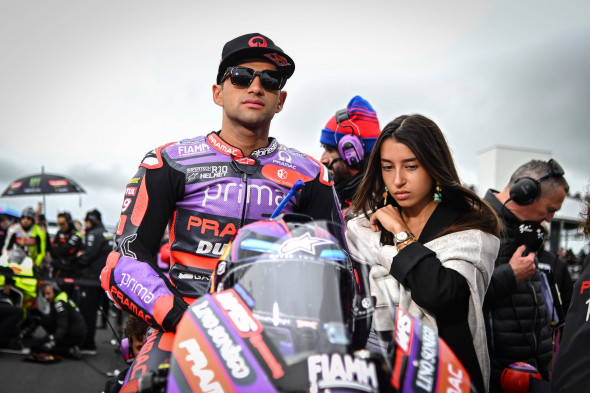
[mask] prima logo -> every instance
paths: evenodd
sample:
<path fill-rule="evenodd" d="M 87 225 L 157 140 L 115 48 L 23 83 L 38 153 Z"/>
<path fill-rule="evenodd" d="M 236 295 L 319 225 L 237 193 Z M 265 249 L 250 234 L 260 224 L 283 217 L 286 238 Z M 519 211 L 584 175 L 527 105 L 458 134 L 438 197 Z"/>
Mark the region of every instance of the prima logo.
<path fill-rule="evenodd" d="M 154 299 L 155 295 L 151 292 L 144 286 L 135 279 L 129 274 L 125 273 L 122 273 L 122 279 L 119 287 L 125 287 L 130 288 L 132 292 L 136 294 L 142 301 L 148 304 Z"/>
<path fill-rule="evenodd" d="M 204 193 L 205 195 L 201 204 L 204 208 L 206 206 L 208 201 L 223 200 L 223 202 L 227 202 L 230 200 L 239 204 L 243 203 L 244 184 L 228 183 L 226 184 L 215 184 L 208 187 L 207 188 Z M 254 184 L 248 184 L 246 189 L 247 198 L 246 203 L 254 202 L 258 205 L 276 206 L 281 202 L 285 195 L 280 189 L 272 189 L 268 186 L 265 185 L 261 186 Z"/>

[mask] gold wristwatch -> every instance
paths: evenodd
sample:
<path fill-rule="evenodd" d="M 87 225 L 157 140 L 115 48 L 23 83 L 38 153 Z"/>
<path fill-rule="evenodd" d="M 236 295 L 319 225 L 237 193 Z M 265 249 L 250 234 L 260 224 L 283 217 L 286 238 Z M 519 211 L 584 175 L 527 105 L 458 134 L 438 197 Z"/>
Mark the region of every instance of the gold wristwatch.
<path fill-rule="evenodd" d="M 394 244 L 396 248 L 396 249 L 400 250 L 399 246 L 402 245 L 404 246 L 415 241 L 416 241 L 416 239 L 414 235 L 410 232 L 406 231 L 402 231 L 395 234 L 394 235 Z"/>

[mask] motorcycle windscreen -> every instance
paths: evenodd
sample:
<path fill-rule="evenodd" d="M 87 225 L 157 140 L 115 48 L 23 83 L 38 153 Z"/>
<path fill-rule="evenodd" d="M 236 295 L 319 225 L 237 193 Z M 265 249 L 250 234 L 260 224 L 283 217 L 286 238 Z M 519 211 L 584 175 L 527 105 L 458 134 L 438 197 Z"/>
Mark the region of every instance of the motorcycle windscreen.
<path fill-rule="evenodd" d="M 229 274 L 237 292 L 246 297 L 253 314 L 263 326 L 265 335 L 281 353 L 287 365 L 292 364 L 311 354 L 345 351 L 350 343 L 351 310 L 354 288 L 351 273 L 339 262 L 313 258 L 305 259 L 299 258 L 289 259 L 284 257 L 279 259 L 259 259 L 255 261 L 238 263 Z"/>

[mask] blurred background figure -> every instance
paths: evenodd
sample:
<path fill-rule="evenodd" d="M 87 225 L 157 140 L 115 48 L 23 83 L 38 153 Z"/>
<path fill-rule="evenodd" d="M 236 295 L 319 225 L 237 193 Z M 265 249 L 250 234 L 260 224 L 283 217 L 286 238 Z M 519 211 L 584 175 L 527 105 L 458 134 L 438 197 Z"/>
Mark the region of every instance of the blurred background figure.
<path fill-rule="evenodd" d="M 80 308 L 85 319 L 88 333 L 81 349 L 82 354 L 96 354 L 95 333 L 96 333 L 97 313 L 103 298 L 106 296 L 100 285 L 100 272 L 105 265 L 107 257 L 112 248 L 112 243 L 108 240 L 105 228 L 102 222 L 102 214 L 96 209 L 88 211 L 84 219 L 85 227 L 85 247 L 84 251 L 78 253 L 78 263 L 80 267 L 78 278 L 95 282 L 97 285 L 87 285 L 81 287 L 81 297 Z"/>
<path fill-rule="evenodd" d="M 121 343 L 121 352 L 123 357 L 127 364 L 131 364 L 133 359 L 137 357 L 143 345 L 148 325 L 141 319 L 134 315 L 128 314 L 125 327 L 126 338 Z M 116 393 L 120 391 L 124 380 L 129 369 L 129 367 L 127 367 L 116 376 L 108 380 L 105 385 L 104 393 Z"/>
<path fill-rule="evenodd" d="M 590 392 L 590 385 L 587 381 L 590 377 L 590 352 L 587 345 L 590 341 L 590 323 L 589 319 L 590 311 L 590 267 L 590 256 L 587 256 L 583 264 L 583 269 L 574 286 L 572 300 L 567 315 L 560 346 L 555 359 L 551 385 L 552 393 Z M 586 200 L 586 210 L 582 215 L 585 220 L 582 224 L 581 228 L 586 239 L 590 241 L 590 196 Z"/>
<path fill-rule="evenodd" d="M 3 214 L 0 214 L 0 255 L 2 255 L 3 250 L 6 237 L 10 222 L 7 216 Z"/>
<path fill-rule="evenodd" d="M 82 235 L 75 227 L 71 216 L 69 212 L 62 212 L 57 215 L 57 224 L 59 229 L 55 235 L 51 246 L 49 252 L 52 258 L 53 277 L 68 278 L 74 278 L 78 277 L 80 268 L 78 264 L 78 254 L 84 247 Z M 79 302 L 79 296 L 74 295 L 73 285 L 66 286 L 62 285 L 63 289 L 67 291 L 69 295 L 74 301 Z"/>
<path fill-rule="evenodd" d="M 86 325 L 78 307 L 68 296 L 66 292 L 60 290 L 58 286 L 52 283 L 43 283 L 40 288 L 42 295 L 51 306 L 49 315 L 43 315 L 41 318 L 41 324 L 47 335 L 35 338 L 31 346 L 31 350 L 35 352 L 54 354 L 75 359 L 81 359 L 80 348 L 86 334 Z"/>
<path fill-rule="evenodd" d="M 23 304 L 23 295 L 21 291 L 13 287 L 14 282 L 10 276 L 6 276 L 4 286 L 0 287 L 0 348 L 18 350 L 22 350 L 23 346 L 18 327 L 23 317 L 24 313 L 22 306 Z"/>
<path fill-rule="evenodd" d="M 29 256 L 32 260 L 35 267 L 39 266 L 43 261 L 45 257 L 47 239 L 46 234 L 39 225 L 35 224 L 35 219 L 36 215 L 34 211 L 30 206 L 22 210 L 20 221 L 10 226 L 6 236 L 6 243 L 4 249 L 9 255 L 9 259 L 21 259 L 25 256 Z"/>

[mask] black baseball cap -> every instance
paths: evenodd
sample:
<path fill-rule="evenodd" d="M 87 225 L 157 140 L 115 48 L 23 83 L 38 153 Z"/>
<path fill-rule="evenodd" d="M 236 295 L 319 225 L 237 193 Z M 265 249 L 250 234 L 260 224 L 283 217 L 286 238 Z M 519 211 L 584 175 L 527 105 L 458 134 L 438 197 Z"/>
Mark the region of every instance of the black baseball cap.
<path fill-rule="evenodd" d="M 218 70 L 217 79 L 217 83 L 220 84 L 227 68 L 233 66 L 238 65 L 241 60 L 252 58 L 259 58 L 267 60 L 276 65 L 279 71 L 288 79 L 293 75 L 295 69 L 295 65 L 293 61 L 280 47 L 276 46 L 271 39 L 259 33 L 250 33 L 235 38 L 226 43 L 223 48 L 221 61 Z"/>

